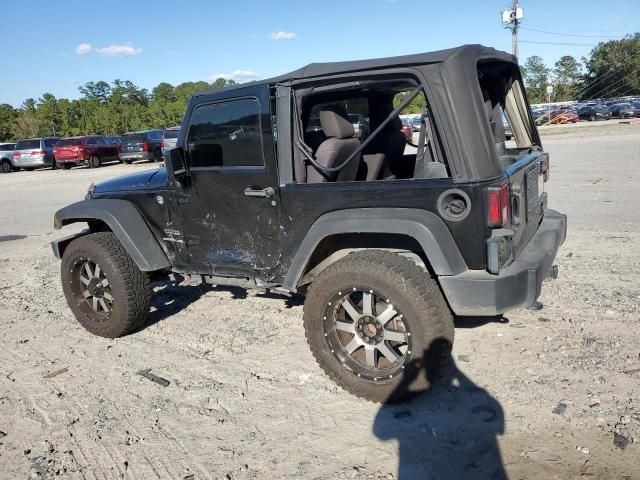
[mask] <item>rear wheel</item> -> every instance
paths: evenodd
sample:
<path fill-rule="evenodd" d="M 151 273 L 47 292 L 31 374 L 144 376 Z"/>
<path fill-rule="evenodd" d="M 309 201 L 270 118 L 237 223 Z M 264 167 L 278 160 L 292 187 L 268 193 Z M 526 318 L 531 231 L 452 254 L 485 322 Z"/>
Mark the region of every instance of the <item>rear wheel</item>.
<path fill-rule="evenodd" d="M 51 165 L 51 169 L 54 170 L 58 169 L 58 163 L 54 160 L 53 160 Z"/>
<path fill-rule="evenodd" d="M 160 163 L 162 160 L 162 154 L 160 150 L 155 150 L 153 159 L 155 163 Z"/>
<path fill-rule="evenodd" d="M 13 167 L 10 161 L 5 159 L 0 162 L 0 173 L 9 173 L 13 171 Z"/>
<path fill-rule="evenodd" d="M 62 169 L 67 170 L 71 169 L 72 168 L 72 164 L 70 162 L 60 163 Z"/>
<path fill-rule="evenodd" d="M 70 243 L 64 252 L 61 263 L 63 290 L 67 301 L 76 318 L 87 330 L 96 335 L 111 338 L 118 337 L 130 332 L 144 321 L 150 308 L 151 292 L 149 275 L 138 268 L 114 234 L 110 232 L 101 232 L 83 236 Z"/>
<path fill-rule="evenodd" d="M 312 352 L 318 363 L 331 379 L 350 393 L 371 401 L 392 403 L 406 400 L 427 389 L 438 371 L 449 359 L 454 337 L 453 318 L 435 281 L 422 269 L 409 259 L 386 251 L 371 250 L 350 254 L 321 272 L 309 289 L 304 308 L 304 323 L 305 333 Z"/>
<path fill-rule="evenodd" d="M 591 115 L 589 119 L 591 121 L 595 121 L 596 119 L 595 115 Z"/>
<path fill-rule="evenodd" d="M 132 161 L 128 159 L 124 159 L 121 161 L 125 164 L 129 165 L 133 162 Z"/>
<path fill-rule="evenodd" d="M 100 157 L 98 155 L 94 155 L 90 157 L 89 162 L 89 167 L 92 168 L 98 168 L 102 165 Z"/>

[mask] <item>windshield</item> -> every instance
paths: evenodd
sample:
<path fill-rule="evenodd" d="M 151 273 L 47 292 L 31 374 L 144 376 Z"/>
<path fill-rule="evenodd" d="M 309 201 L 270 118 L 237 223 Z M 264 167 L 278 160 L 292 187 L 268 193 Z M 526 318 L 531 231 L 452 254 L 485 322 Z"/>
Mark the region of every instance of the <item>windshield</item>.
<path fill-rule="evenodd" d="M 63 139 L 58 141 L 56 145 L 57 147 L 72 146 L 77 146 L 81 144 L 81 139 L 79 138 L 66 138 L 68 139 Z"/>

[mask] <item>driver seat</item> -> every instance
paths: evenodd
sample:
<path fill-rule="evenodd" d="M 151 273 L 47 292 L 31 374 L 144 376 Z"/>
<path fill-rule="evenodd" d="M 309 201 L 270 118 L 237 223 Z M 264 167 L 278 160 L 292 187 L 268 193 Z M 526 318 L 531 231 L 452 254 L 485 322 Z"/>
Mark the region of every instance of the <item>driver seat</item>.
<path fill-rule="evenodd" d="M 342 164 L 360 145 L 360 140 L 355 137 L 355 131 L 353 125 L 347 120 L 333 111 L 320 111 L 320 118 L 321 127 L 327 139 L 321 143 L 315 153 L 316 162 L 321 166 L 332 168 Z M 307 183 L 318 183 L 330 181 L 355 181 L 362 155 L 357 155 L 343 168 L 339 172 L 326 173 L 318 169 L 311 164 L 307 164 Z"/>

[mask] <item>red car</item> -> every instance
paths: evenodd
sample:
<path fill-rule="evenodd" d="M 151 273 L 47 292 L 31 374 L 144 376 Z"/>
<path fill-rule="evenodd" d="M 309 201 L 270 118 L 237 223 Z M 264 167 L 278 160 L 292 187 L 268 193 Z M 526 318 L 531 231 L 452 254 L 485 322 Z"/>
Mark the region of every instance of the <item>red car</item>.
<path fill-rule="evenodd" d="M 553 110 L 550 115 L 551 119 L 550 123 L 554 124 L 577 123 L 580 119 L 576 112 L 571 110 L 561 109 Z"/>
<path fill-rule="evenodd" d="M 405 137 L 406 141 L 408 142 L 412 142 L 413 130 L 412 125 L 409 120 L 402 119 L 402 124 L 401 131 Z"/>
<path fill-rule="evenodd" d="M 56 163 L 63 168 L 68 169 L 75 165 L 82 164 L 86 164 L 91 168 L 95 168 L 100 167 L 105 160 L 117 160 L 119 152 L 118 144 L 103 136 L 97 135 L 91 136 L 84 136 L 63 138 L 57 142 L 53 150 Z"/>

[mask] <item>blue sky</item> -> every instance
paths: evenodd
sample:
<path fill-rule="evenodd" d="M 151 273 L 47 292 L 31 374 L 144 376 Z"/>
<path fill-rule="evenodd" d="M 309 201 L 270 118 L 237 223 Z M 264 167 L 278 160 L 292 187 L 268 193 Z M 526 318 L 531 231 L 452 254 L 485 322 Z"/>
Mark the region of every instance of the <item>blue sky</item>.
<path fill-rule="evenodd" d="M 61 97 L 77 98 L 79 85 L 89 81 L 123 79 L 149 89 L 163 81 L 175 84 L 185 81 L 210 80 L 221 73 L 242 81 L 277 75 L 315 61 L 332 61 L 398 55 L 446 48 L 466 43 L 479 43 L 511 51 L 510 31 L 501 29 L 500 12 L 511 0 L 462 0 L 446 2 L 430 0 L 327 0 L 308 2 L 246 0 L 242 2 L 205 0 L 179 1 L 113 0 L 106 2 L 12 0 L 0 5 L 0 57 L 4 60 L 0 69 L 0 102 L 19 106 L 27 97 L 37 98 L 47 91 Z M 521 0 L 525 15 L 523 27 L 566 34 L 556 35 L 524 29 L 520 32 L 521 40 L 586 45 L 549 45 L 520 43 L 520 59 L 539 54 L 550 64 L 565 53 L 580 57 L 587 54 L 598 41 L 640 31 L 640 0 Z"/>

